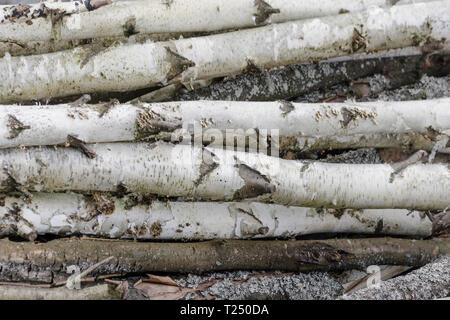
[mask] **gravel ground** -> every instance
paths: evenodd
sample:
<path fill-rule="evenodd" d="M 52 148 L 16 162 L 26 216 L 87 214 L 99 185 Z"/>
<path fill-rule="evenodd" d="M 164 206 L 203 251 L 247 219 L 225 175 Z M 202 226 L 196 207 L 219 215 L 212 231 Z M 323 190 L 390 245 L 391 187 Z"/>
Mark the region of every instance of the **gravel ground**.
<path fill-rule="evenodd" d="M 301 102 L 315 102 L 319 100 L 336 97 L 341 97 L 358 101 L 374 101 L 378 100 L 389 101 L 401 101 L 427 99 L 446 97 L 450 96 L 450 89 L 449 84 L 450 76 L 442 77 L 434 77 L 425 75 L 418 81 L 413 84 L 404 86 L 391 90 L 386 90 L 389 84 L 389 80 L 384 75 L 376 75 L 361 79 L 360 81 L 367 81 L 370 88 L 369 94 L 358 97 L 352 88 L 346 84 L 339 84 L 326 91 L 316 91 L 298 98 L 294 101 Z"/>
<path fill-rule="evenodd" d="M 210 295 L 215 297 L 219 300 L 241 300 L 250 299 L 265 300 L 274 299 L 278 300 L 283 299 L 295 300 L 314 299 L 333 299 L 343 293 L 343 286 L 334 278 L 326 273 L 315 272 L 309 273 L 299 273 L 291 274 L 271 273 L 265 276 L 258 272 L 246 272 L 239 271 L 235 272 L 216 273 L 206 276 L 189 275 L 186 277 L 179 277 L 174 280 L 181 286 L 196 289 L 199 283 L 209 281 L 215 279 L 221 279 L 204 291 L 200 291 L 203 296 Z M 189 300 L 197 297 L 193 294 L 188 294 L 185 298 Z"/>

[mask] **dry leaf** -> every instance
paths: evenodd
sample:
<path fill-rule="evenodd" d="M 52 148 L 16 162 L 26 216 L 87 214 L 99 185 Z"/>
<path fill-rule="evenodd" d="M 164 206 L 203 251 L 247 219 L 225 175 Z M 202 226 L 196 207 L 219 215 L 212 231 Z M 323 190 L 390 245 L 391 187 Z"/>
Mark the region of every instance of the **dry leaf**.
<path fill-rule="evenodd" d="M 405 266 L 380 266 L 380 275 L 381 281 L 385 281 L 394 277 L 412 268 L 413 267 Z M 372 274 L 370 274 L 360 279 L 355 281 L 351 283 L 346 286 L 346 293 L 352 293 L 358 290 L 362 289 L 367 288 L 367 281 Z"/>
<path fill-rule="evenodd" d="M 146 279 L 141 280 L 144 282 L 164 284 L 178 287 L 178 285 L 173 279 L 168 276 L 160 276 L 149 274 L 146 275 L 150 278 Z"/>
<path fill-rule="evenodd" d="M 150 300 L 180 300 L 188 293 L 195 291 L 196 290 L 185 288 L 180 288 L 177 286 L 162 284 L 158 283 L 154 283 L 139 281 L 133 286 L 138 290 L 145 296 Z"/>

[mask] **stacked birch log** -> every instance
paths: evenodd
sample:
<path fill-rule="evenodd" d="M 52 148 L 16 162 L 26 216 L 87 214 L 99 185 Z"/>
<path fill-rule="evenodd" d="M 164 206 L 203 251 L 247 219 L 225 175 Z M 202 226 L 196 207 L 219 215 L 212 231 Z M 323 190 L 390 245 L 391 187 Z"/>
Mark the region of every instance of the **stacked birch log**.
<path fill-rule="evenodd" d="M 288 101 L 303 94 L 378 73 L 397 72 L 391 87 L 411 83 L 424 74 L 445 75 L 449 73 L 450 1 L 332 0 L 312 1 L 264 0 L 183 0 L 112 2 L 108 0 L 81 0 L 72 2 L 44 2 L 35 5 L 0 5 L 0 193 L 0 236 L 31 242 L 0 240 L 0 280 L 51 282 L 64 274 L 68 265 L 76 263 L 90 266 L 110 256 L 115 257 L 95 270 L 99 273 L 150 272 L 198 272 L 235 269 L 292 270 L 339 270 L 378 264 L 400 264 L 418 267 L 450 251 L 448 240 L 431 239 L 438 220 L 450 205 L 450 165 L 434 161 L 437 154 L 450 154 L 450 98 L 396 102 L 342 102 L 301 103 Z M 302 158 L 301 154 L 346 150 L 359 148 L 403 148 L 416 152 L 405 161 L 383 164 L 355 164 L 329 163 Z M 321 233 L 340 234 L 402 236 L 407 239 L 379 238 L 286 241 L 297 237 Z M 97 241 L 93 238 L 122 239 L 117 241 Z M 45 242 L 50 237 L 62 238 Z"/>

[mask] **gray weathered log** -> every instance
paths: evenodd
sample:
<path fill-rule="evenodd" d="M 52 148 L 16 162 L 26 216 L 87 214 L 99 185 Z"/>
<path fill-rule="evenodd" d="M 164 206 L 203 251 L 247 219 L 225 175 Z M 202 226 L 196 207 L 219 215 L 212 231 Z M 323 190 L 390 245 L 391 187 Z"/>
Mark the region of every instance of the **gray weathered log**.
<path fill-rule="evenodd" d="M 264 101 L 280 99 L 290 99 L 320 89 L 326 89 L 336 84 L 376 74 L 384 74 L 390 79 L 389 88 L 394 88 L 415 82 L 424 74 L 441 76 L 450 73 L 450 48 L 447 43 L 442 49 L 431 53 L 418 48 L 412 48 L 392 50 L 386 52 L 371 54 L 361 54 L 324 61 L 316 64 L 299 64 L 268 70 L 249 70 L 245 73 L 231 78 L 221 82 L 217 82 L 209 86 L 178 94 L 173 93 L 174 96 L 165 100 L 159 99 L 159 101 L 208 100 Z M 155 102 L 154 94 L 150 93 L 137 99 L 143 102 Z"/>

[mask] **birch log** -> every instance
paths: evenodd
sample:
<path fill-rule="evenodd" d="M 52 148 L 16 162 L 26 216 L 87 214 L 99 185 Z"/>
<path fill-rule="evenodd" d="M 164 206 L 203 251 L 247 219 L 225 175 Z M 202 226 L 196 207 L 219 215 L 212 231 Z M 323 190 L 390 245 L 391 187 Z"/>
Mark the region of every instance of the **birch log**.
<path fill-rule="evenodd" d="M 71 135 L 87 143 L 133 141 L 155 138 L 177 141 L 183 136 L 189 144 L 192 138 L 203 140 L 204 144 L 211 143 L 212 137 L 216 139 L 212 145 L 221 147 L 225 139 L 226 145 L 234 145 L 234 136 L 243 142 L 239 147 L 245 147 L 245 138 L 254 138 L 257 132 L 271 136 L 274 144 L 277 134 L 280 138 L 279 147 L 281 151 L 294 150 L 298 151 L 362 147 L 410 147 L 420 149 L 431 150 L 439 139 L 450 133 L 450 98 L 401 102 L 322 103 L 254 102 L 199 101 L 187 102 L 173 102 L 149 104 L 117 104 L 109 103 L 94 105 L 65 104 L 61 105 L 31 106 L 0 105 L 0 148 L 64 144 Z"/>
<path fill-rule="evenodd" d="M 118 2 L 93 12 L 82 12 L 96 8 L 88 1 L 80 1 L 65 3 L 49 3 L 33 5 L 2 6 L 8 10 L 0 18 L 0 41 L 16 41 L 25 42 L 32 41 L 71 40 L 120 36 L 138 33 L 158 33 L 216 31 L 258 26 L 273 22 L 277 23 L 349 12 L 358 12 L 373 6 L 386 7 L 392 6 L 392 2 L 388 0 L 323 0 L 319 2 L 312 0 L 300 1 L 272 0 L 263 1 L 259 0 L 198 0 L 194 3 L 190 0 L 177 0 L 169 2 L 159 1 L 146 1 Z M 52 18 L 45 10 L 60 9 L 62 14 L 59 21 Z M 12 13 L 14 9 L 24 11 L 25 19 L 17 20 Z M 3 23 L 9 19 L 16 23 Z M 81 8 L 80 12 L 76 15 L 76 8 Z M 407 3 L 413 3 L 418 1 L 407 1 Z M 31 25 L 25 21 L 32 21 Z"/>
<path fill-rule="evenodd" d="M 345 208 L 408 208 L 422 210 L 441 210 L 449 206 L 450 192 L 450 172 L 446 164 L 410 164 L 402 167 L 386 164 L 364 165 L 292 161 L 262 154 L 237 152 L 231 150 L 211 149 L 158 142 L 153 144 L 135 143 L 96 144 L 89 146 L 89 153 L 96 156 L 91 158 L 76 149 L 56 148 L 5 149 L 0 152 L 0 159 L 3 169 L 0 173 L 0 191 L 8 192 L 13 191 L 62 191 L 66 190 L 83 191 L 121 191 L 125 189 L 130 192 L 153 193 L 165 196 L 180 196 L 197 199 L 212 200 L 249 200 L 299 206 Z"/>
<path fill-rule="evenodd" d="M 133 199 L 127 198 L 119 199 L 104 193 L 96 193 L 92 196 L 85 196 L 77 194 L 37 193 L 28 202 L 12 197 L 3 198 L 4 205 L 0 207 L 0 236 L 18 236 L 33 241 L 38 234 L 72 235 L 76 234 L 115 238 L 184 240 L 267 238 L 279 237 L 286 238 L 317 233 L 345 233 L 407 235 L 425 237 L 432 235 L 432 221 L 422 212 L 398 209 L 370 210 L 319 209 L 299 207 L 289 207 L 269 204 L 237 202 L 218 203 L 206 202 L 168 202 L 154 201 L 147 205 L 143 204 L 132 205 Z"/>
<path fill-rule="evenodd" d="M 164 42 L 129 45 L 114 45 L 105 50 L 89 47 L 54 53 L 22 57 L 13 57 L 6 55 L 0 61 L 0 103 L 10 102 L 106 91 L 128 91 L 178 81 L 188 82 L 192 80 L 207 79 L 241 73 L 246 67 L 249 60 L 258 67 L 267 69 L 272 67 L 297 63 L 315 59 L 325 59 L 358 51 L 372 51 L 417 45 L 432 40 L 439 41 L 450 38 L 450 29 L 447 24 L 450 19 L 450 1 L 426 2 L 383 9 L 371 6 L 367 11 L 313 19 L 296 21 L 222 34 Z"/>
<path fill-rule="evenodd" d="M 79 265 L 85 268 L 111 256 L 116 257 L 94 271 L 94 275 L 133 272 L 193 272 L 197 273 L 230 270 L 274 270 L 297 271 L 363 269 L 371 265 L 398 265 L 421 266 L 444 254 L 450 253 L 450 242 L 443 240 L 411 240 L 395 238 L 333 239 L 325 240 L 307 240 L 299 241 L 223 240 L 181 243 L 165 242 L 137 242 L 121 240 L 85 240 L 71 239 L 54 240 L 44 243 L 22 242 L 13 242 L 4 239 L 0 240 L 0 281 L 29 281 L 51 282 L 59 278 L 67 278 L 66 268 L 70 265 Z"/>

